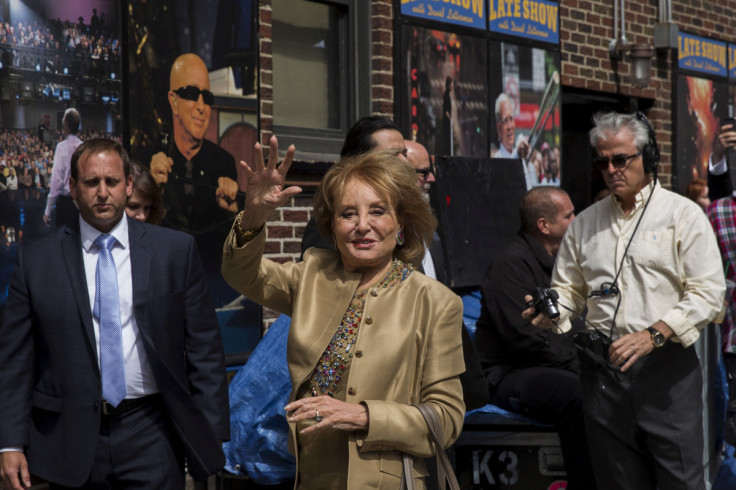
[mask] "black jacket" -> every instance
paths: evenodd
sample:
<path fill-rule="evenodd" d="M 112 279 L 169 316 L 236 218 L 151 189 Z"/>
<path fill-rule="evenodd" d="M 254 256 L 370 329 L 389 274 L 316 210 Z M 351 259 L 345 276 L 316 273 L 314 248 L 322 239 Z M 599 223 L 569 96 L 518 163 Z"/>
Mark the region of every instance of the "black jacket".
<path fill-rule="evenodd" d="M 481 286 L 482 300 L 475 338 L 475 347 L 490 385 L 495 387 L 505 375 L 515 369 L 537 366 L 558 367 L 578 373 L 579 368 L 576 351 L 568 335 L 555 334 L 549 330 L 535 327 L 520 315 L 526 307 L 524 295 L 533 294 L 537 286 L 549 287 L 555 257 L 549 256 L 539 240 L 521 232 L 495 259 L 485 277 Z"/>

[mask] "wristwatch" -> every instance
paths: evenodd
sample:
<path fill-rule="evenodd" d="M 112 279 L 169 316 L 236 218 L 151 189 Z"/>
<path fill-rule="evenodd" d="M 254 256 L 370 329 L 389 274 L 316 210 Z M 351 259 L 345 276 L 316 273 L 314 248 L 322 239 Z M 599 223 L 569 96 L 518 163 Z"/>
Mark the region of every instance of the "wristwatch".
<path fill-rule="evenodd" d="M 651 340 L 654 348 L 658 348 L 664 346 L 666 339 L 663 334 L 650 325 L 647 329 L 651 335 Z"/>

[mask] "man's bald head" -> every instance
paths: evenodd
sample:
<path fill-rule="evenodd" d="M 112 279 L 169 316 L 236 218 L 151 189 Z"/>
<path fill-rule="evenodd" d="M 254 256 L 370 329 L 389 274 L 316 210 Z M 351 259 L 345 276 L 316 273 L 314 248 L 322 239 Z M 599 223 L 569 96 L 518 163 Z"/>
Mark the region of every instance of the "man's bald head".
<path fill-rule="evenodd" d="M 182 153 L 195 150 L 193 154 L 186 154 L 190 158 L 197 152 L 202 143 L 208 127 L 211 111 L 212 96 L 210 88 L 208 69 L 200 57 L 195 54 L 190 53 L 179 56 L 172 65 L 170 76 L 170 89 L 168 96 L 172 114 L 175 143 Z"/>
<path fill-rule="evenodd" d="M 180 55 L 173 63 L 170 74 L 170 90 L 175 90 L 190 85 L 194 85 L 201 89 L 210 89 L 208 70 L 203 60 L 198 55 L 191 53 Z"/>
<path fill-rule="evenodd" d="M 430 184 L 436 180 L 431 170 L 431 166 L 430 155 L 424 146 L 414 141 L 409 140 L 405 140 L 405 144 L 407 149 L 407 159 L 417 172 L 417 184 L 426 194 L 429 190 Z"/>

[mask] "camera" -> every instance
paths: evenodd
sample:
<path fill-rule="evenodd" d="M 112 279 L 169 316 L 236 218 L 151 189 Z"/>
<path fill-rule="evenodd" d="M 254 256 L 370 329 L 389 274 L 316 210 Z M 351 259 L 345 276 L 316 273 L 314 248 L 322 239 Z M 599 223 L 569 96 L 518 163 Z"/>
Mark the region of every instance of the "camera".
<path fill-rule="evenodd" d="M 559 297 L 557 292 L 549 288 L 536 287 L 536 293 L 533 299 L 527 303 L 527 308 L 534 307 L 537 313 L 545 312 L 550 319 L 559 318 L 560 313 L 556 303 Z"/>

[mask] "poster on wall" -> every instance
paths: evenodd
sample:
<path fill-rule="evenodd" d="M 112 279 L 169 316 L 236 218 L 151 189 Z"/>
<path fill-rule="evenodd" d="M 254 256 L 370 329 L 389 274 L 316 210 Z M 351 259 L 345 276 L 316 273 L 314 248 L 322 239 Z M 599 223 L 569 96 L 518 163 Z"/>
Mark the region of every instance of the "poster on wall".
<path fill-rule="evenodd" d="M 504 0 L 490 0 L 488 16 L 490 31 L 536 41 L 554 44 L 559 44 L 559 6 L 557 1 L 543 0 L 516 0 L 511 2 Z"/>
<path fill-rule="evenodd" d="M 416 17 L 424 19 L 454 24 L 466 27 L 485 29 L 486 25 L 484 10 L 487 0 L 467 0 L 450 2 L 446 0 L 401 0 L 401 14 Z"/>
<path fill-rule="evenodd" d="M 726 43 L 711 39 L 684 33 L 678 33 L 678 68 L 698 72 L 708 75 L 726 77 L 728 73 L 727 54 L 727 48 Z"/>
<path fill-rule="evenodd" d="M 408 137 L 426 146 L 431 154 L 452 156 L 487 157 L 488 140 L 487 133 L 487 91 L 486 44 L 484 40 L 451 32 L 404 25 L 402 35 L 402 44 L 406 83 L 404 96 L 408 103 L 410 127 Z"/>
<path fill-rule="evenodd" d="M 560 159 L 561 153 L 560 97 L 559 54 L 547 50 L 500 42 L 490 42 L 490 58 L 499 60 L 500 70 L 491 71 L 489 81 L 492 113 L 491 122 L 490 156 L 496 158 L 522 158 L 528 188 L 540 185 L 560 185 L 562 166 Z"/>
<path fill-rule="evenodd" d="M 689 182 L 697 178 L 707 178 L 708 163 L 721 121 L 729 116 L 728 85 L 725 80 L 721 81 L 681 74 L 677 79 L 676 106 L 676 116 L 677 126 L 674 132 L 674 146 L 676 150 L 677 190 L 684 194 Z"/>
<path fill-rule="evenodd" d="M 189 233 L 195 238 L 222 331 L 226 354 L 248 351 L 261 335 L 261 320 L 253 311 L 261 311 L 227 284 L 220 273 L 223 244 L 236 215 L 243 207 L 242 183 L 238 179 L 238 159 L 248 160 L 243 151 L 252 149 L 257 140 L 257 129 L 236 123 L 220 128 L 218 97 L 236 103 L 253 93 L 257 81 L 254 77 L 257 56 L 256 25 L 258 1 L 252 0 L 193 2 L 185 0 L 161 0 L 153 2 L 129 2 L 128 27 L 130 68 L 130 155 L 150 170 L 161 191 L 164 211 L 160 225 Z"/>
<path fill-rule="evenodd" d="M 67 109 L 74 108 L 79 114 L 80 123 L 75 135 L 83 140 L 95 137 L 103 137 L 121 140 L 122 131 L 121 108 L 123 101 L 121 85 L 120 4 L 118 0 L 80 0 L 73 2 L 61 2 L 53 0 L 0 0 L 0 310 L 4 307 L 19 243 L 46 233 L 56 226 L 56 193 L 68 193 L 68 189 L 51 191 L 57 145 L 71 136 L 72 130 L 63 128 L 62 120 Z"/>

